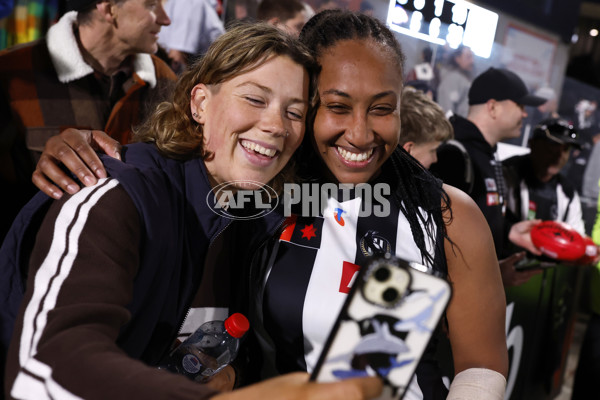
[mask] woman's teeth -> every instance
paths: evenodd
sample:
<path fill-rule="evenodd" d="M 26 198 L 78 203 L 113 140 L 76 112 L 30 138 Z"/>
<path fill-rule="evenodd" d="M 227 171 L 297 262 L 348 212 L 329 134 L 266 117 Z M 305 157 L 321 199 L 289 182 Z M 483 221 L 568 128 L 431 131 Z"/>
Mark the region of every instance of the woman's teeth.
<path fill-rule="evenodd" d="M 347 151 L 341 147 L 337 147 L 337 149 L 340 155 L 347 161 L 365 161 L 372 155 L 373 151 L 373 149 L 371 149 L 365 152 L 361 153 L 355 153 Z"/>
<path fill-rule="evenodd" d="M 272 157 L 276 154 L 277 150 L 273 149 L 268 149 L 253 142 L 247 141 L 242 141 L 241 143 L 244 148 L 248 149 L 268 157 Z"/>

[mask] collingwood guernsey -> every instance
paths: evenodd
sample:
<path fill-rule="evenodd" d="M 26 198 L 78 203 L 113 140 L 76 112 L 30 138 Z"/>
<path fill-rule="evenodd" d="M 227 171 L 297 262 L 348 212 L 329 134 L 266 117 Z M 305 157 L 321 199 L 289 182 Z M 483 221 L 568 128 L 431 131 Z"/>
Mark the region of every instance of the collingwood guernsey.
<path fill-rule="evenodd" d="M 431 236 L 436 238 L 434 244 L 423 227 L 427 249 L 435 264 L 429 266 L 414 241 L 409 222 L 392 200 L 388 204 L 389 216 L 379 217 L 363 211 L 372 204 L 372 199 L 355 197 L 343 202 L 329 197 L 321 215 L 312 217 L 293 215 L 287 218 L 279 239 L 273 244 L 264 278 L 263 302 L 262 307 L 264 328 L 269 334 L 273 343 L 275 368 L 280 373 L 302 370 L 312 371 L 322 350 L 324 344 L 360 268 L 368 256 L 381 252 L 388 252 L 406 260 L 426 265 L 442 273 L 446 271 L 443 243 L 440 230 L 436 228 Z M 415 392 L 417 398 L 424 398 L 414 379 L 409 392 Z M 406 398 L 411 398 L 408 392 Z"/>

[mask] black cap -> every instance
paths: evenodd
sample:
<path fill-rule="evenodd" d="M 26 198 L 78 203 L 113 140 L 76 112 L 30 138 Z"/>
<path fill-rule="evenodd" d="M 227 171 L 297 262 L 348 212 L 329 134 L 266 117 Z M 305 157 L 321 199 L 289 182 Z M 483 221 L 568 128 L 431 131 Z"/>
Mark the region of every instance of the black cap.
<path fill-rule="evenodd" d="M 94 4 L 100 1 L 101 0 L 67 0 L 66 3 L 66 7 L 67 11 L 81 11 L 88 8 Z"/>
<path fill-rule="evenodd" d="M 530 94 L 525 84 L 518 75 L 508 70 L 491 67 L 473 80 L 468 94 L 469 98 L 469 105 L 483 104 L 492 98 L 498 101 L 511 100 L 520 105 L 538 106 L 547 102 L 547 99 Z"/>
<path fill-rule="evenodd" d="M 532 139 L 544 139 L 555 142 L 555 143 L 572 145 L 578 148 L 582 148 L 579 140 L 579 136 L 572 124 L 565 120 L 560 118 L 550 118 L 541 121 L 534 129 Z"/>

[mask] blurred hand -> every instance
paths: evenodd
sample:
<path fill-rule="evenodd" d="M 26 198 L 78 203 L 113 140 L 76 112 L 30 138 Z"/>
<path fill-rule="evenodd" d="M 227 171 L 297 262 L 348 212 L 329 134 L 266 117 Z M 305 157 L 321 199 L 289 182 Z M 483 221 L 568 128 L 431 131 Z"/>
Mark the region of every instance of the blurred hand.
<path fill-rule="evenodd" d="M 525 283 L 531 279 L 534 276 L 541 273 L 543 269 L 530 269 L 522 271 L 515 270 L 515 264 L 525 258 L 527 252 L 519 252 L 499 261 L 499 262 L 503 284 L 505 288 L 520 285 Z"/>
<path fill-rule="evenodd" d="M 187 68 L 188 60 L 187 56 L 185 53 L 178 50 L 171 49 L 168 53 L 168 56 L 171 62 L 171 67 L 176 74 L 180 74 L 182 72 Z"/>
<path fill-rule="evenodd" d="M 377 377 L 354 378 L 332 383 L 323 383 L 309 382 L 307 373 L 298 372 L 284 375 L 261 382 L 244 388 L 221 394 L 212 397 L 213 400 L 333 400 L 356 400 L 371 399 L 379 396 L 382 390 L 382 381 Z"/>
<path fill-rule="evenodd" d="M 543 221 L 540 220 L 529 220 L 525 221 L 521 221 L 512 225 L 509 234 L 509 240 L 514 244 L 528 251 L 533 254 L 538 256 L 542 254 L 540 250 L 533 244 L 530 234 L 532 227 Z"/>
<path fill-rule="evenodd" d="M 205 384 L 213 389 L 223 392 L 232 391 L 235 383 L 235 369 L 228 364 L 223 370 L 219 371 L 216 375 L 212 376 L 210 380 Z"/>
<path fill-rule="evenodd" d="M 584 239 L 586 243 L 586 248 L 584 256 L 573 262 L 569 263 L 575 266 L 588 265 L 596 265 L 600 260 L 600 246 L 596 245 L 591 238 L 586 236 Z"/>
<path fill-rule="evenodd" d="M 70 128 L 50 138 L 47 142 L 32 177 L 33 183 L 41 190 L 49 196 L 58 199 L 63 196 L 63 191 L 73 194 L 80 190 L 79 185 L 59 167 L 62 163 L 86 186 L 96 185 L 97 179 L 106 177 L 106 172 L 103 165 L 95 151 L 99 150 L 114 158 L 120 159 L 121 145 L 102 131 L 79 130 Z"/>

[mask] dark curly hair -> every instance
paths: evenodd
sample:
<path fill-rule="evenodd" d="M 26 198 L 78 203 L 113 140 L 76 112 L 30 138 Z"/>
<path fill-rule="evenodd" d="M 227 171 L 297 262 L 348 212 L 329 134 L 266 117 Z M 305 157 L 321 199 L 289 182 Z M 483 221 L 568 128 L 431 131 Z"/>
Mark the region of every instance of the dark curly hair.
<path fill-rule="evenodd" d="M 435 241 L 436 226 L 440 229 L 443 237 L 449 240 L 446 230 L 446 222 L 443 216 L 444 212 L 450 212 L 450 199 L 442 187 L 442 182 L 425 169 L 399 145 L 383 166 L 387 183 L 391 184 L 393 201 L 409 221 L 414 240 L 421 252 L 423 263 L 434 266 L 434 257 L 428 252 L 423 227 L 431 240 Z M 398 73 L 402 76 L 405 57 L 400 45 L 391 31 L 379 19 L 360 13 L 338 9 L 321 11 L 307 22 L 300 35 L 300 41 L 306 45 L 316 58 L 318 64 L 322 53 L 341 41 L 352 40 L 370 40 L 380 45 L 382 49 L 388 53 L 398 69 Z M 312 138 L 314 134 L 314 122 L 316 113 L 319 107 L 319 96 L 316 92 L 311 101 L 311 110 L 308 116 L 306 134 L 297 157 L 301 179 L 309 181 L 323 181 L 323 169 L 327 167 L 312 146 Z M 318 81 L 318 72 L 314 79 Z M 442 242 L 437 246 L 443 246 Z"/>

